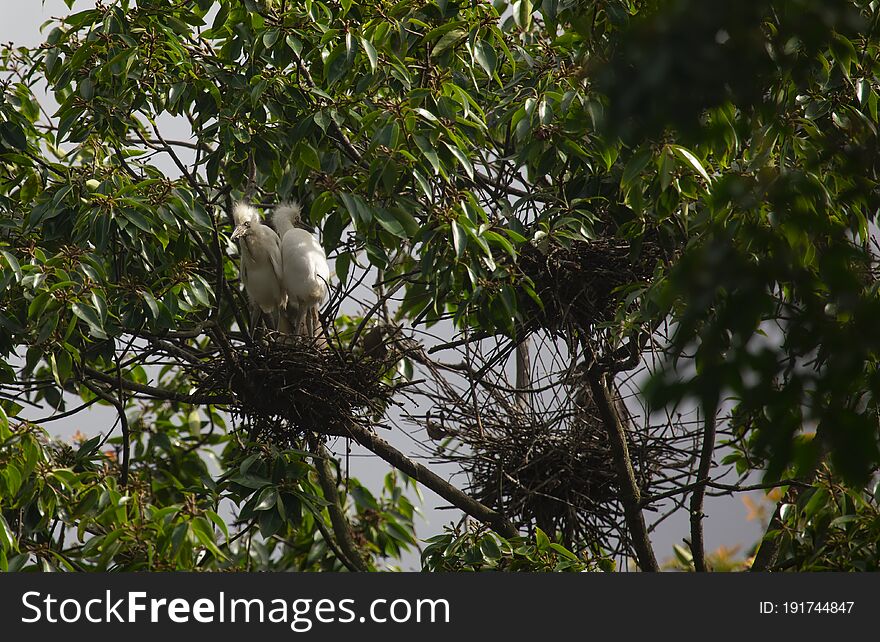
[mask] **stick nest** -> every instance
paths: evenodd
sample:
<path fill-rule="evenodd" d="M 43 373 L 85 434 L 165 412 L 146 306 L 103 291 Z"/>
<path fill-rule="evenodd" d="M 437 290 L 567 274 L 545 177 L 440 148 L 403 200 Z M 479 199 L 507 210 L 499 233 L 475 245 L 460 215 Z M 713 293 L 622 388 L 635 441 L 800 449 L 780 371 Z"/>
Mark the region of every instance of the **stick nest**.
<path fill-rule="evenodd" d="M 629 550 L 630 542 L 620 501 L 621 490 L 608 435 L 588 388 L 560 380 L 559 387 L 544 395 L 535 395 L 529 408 L 517 407 L 514 399 L 502 401 L 494 393 L 478 400 L 480 410 L 478 418 L 467 398 L 445 398 L 443 428 L 460 445 L 448 451 L 445 446 L 436 453 L 442 460 L 458 462 L 469 478 L 468 491 L 474 498 L 506 515 L 517 528 L 532 532 L 536 526 L 549 534 L 558 533 L 567 546 L 576 548 L 591 544 L 624 552 Z M 621 400 L 616 402 L 618 416 L 625 423 L 628 449 L 637 484 L 644 497 L 661 491 L 668 472 L 687 465 L 691 454 L 661 431 L 635 424 Z"/>
<path fill-rule="evenodd" d="M 552 243 L 545 246 L 525 245 L 520 254 L 519 267 L 523 275 L 530 278 L 543 305 L 543 311 L 529 298 L 524 298 L 523 303 L 526 318 L 534 319 L 542 328 L 557 329 L 572 324 L 584 329 L 592 327 L 596 322 L 611 322 L 624 296 L 623 287 L 635 284 L 647 285 L 652 279 L 658 262 L 665 257 L 659 244 L 647 239 L 642 240 L 637 249 L 629 241 L 613 238 L 601 238 L 588 241 L 574 241 L 568 246 Z"/>
<path fill-rule="evenodd" d="M 394 388 L 381 381 L 389 365 L 380 360 L 358 356 L 349 351 L 316 348 L 314 342 L 296 339 L 291 342 L 257 340 L 251 345 L 238 347 L 216 361 L 214 369 L 201 383 L 200 392 L 235 395 L 234 411 L 249 421 L 250 437 L 285 446 L 296 446 L 303 434 L 346 435 L 348 426 L 354 423 L 367 427 L 390 406 Z"/>
<path fill-rule="evenodd" d="M 462 460 L 470 475 L 472 493 L 477 499 L 511 517 L 517 527 L 530 529 L 536 526 L 548 533 L 560 532 L 566 542 L 589 541 L 607 544 L 610 538 L 619 537 L 623 514 L 618 500 L 620 493 L 607 434 L 597 419 L 584 414 L 561 428 L 535 422 L 528 426 L 509 424 L 502 429 L 495 428 L 479 439 L 472 433 L 465 438 L 479 455 Z M 651 478 L 663 465 L 662 449 L 638 447 L 630 438 L 630 451 L 638 484 L 645 491 L 651 484 Z"/>

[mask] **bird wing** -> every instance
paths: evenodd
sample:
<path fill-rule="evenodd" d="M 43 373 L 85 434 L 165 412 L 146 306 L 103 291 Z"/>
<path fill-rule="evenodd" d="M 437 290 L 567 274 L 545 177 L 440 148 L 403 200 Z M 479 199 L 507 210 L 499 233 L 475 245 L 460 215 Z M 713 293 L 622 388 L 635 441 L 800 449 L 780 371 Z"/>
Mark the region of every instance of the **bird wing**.
<path fill-rule="evenodd" d="M 243 287 L 247 282 L 247 255 L 242 243 L 240 249 L 240 282 Z"/>
<path fill-rule="evenodd" d="M 272 237 L 273 241 L 268 250 L 269 259 L 275 275 L 279 283 L 283 283 L 282 255 L 281 250 L 281 243 L 278 235 L 273 232 Z"/>

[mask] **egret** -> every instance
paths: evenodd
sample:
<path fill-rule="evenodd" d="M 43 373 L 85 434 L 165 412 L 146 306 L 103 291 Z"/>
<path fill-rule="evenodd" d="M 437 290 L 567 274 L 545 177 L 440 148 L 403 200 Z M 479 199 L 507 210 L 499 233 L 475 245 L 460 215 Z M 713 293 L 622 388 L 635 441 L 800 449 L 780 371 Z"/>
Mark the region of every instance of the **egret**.
<path fill-rule="evenodd" d="M 245 203 L 236 203 L 233 209 L 233 218 L 236 226 L 231 236 L 232 240 L 239 240 L 241 257 L 240 268 L 240 275 L 249 299 L 251 312 L 251 331 L 253 335 L 261 312 L 267 314 L 274 328 L 275 322 L 275 314 L 283 308 L 285 299 L 282 283 L 282 258 L 280 240 L 278 234 L 268 226 L 262 224 L 259 214 L 255 208 Z"/>
<path fill-rule="evenodd" d="M 286 307 L 286 316 L 294 334 L 302 334 L 304 324 L 306 336 L 314 337 L 317 329 L 318 307 L 326 295 L 330 272 L 324 250 L 312 233 L 299 227 L 301 220 L 301 208 L 297 202 L 278 204 L 272 215 L 272 222 L 281 240 L 281 264 L 283 269 L 282 286 L 287 298 Z"/>

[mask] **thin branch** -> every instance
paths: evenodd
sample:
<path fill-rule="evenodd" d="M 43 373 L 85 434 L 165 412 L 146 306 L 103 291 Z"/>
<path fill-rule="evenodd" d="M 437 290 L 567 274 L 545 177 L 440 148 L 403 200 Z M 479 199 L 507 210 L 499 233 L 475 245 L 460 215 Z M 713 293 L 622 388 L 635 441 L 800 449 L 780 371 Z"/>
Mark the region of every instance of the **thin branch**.
<path fill-rule="evenodd" d="M 153 399 L 196 405 L 227 405 L 233 403 L 234 399 L 232 395 L 228 396 L 210 395 L 186 395 L 155 387 L 137 383 L 121 377 L 119 382 L 125 390 L 139 393 Z M 117 378 L 84 365 L 82 369 L 83 373 L 94 379 L 110 385 L 117 385 Z"/>
<path fill-rule="evenodd" d="M 127 485 L 130 461 L 130 433 L 127 419 L 124 412 L 126 403 L 122 385 L 122 370 L 118 353 L 114 353 L 114 358 L 116 366 L 116 372 L 117 376 L 116 387 L 117 396 L 119 404 L 117 408 L 119 411 L 123 444 L 122 445 L 122 473 L 121 482 L 123 486 Z M 135 337 L 133 335 L 126 350 L 130 349 Z"/>
<path fill-rule="evenodd" d="M 115 407 L 122 427 L 123 439 L 123 458 L 121 467 L 120 484 L 125 487 L 128 483 L 129 469 L 129 457 L 128 442 L 129 428 L 127 418 L 125 412 L 124 403 L 98 386 L 86 380 L 82 383 L 98 397 Z"/>
<path fill-rule="evenodd" d="M 703 479 L 696 482 L 677 488 L 643 498 L 641 502 L 643 507 L 659 502 L 659 501 L 680 495 L 689 493 L 700 486 L 726 491 L 729 493 L 757 491 L 758 490 L 768 490 L 776 488 L 791 486 L 798 486 L 802 488 L 807 488 L 811 485 L 797 479 L 786 479 L 771 483 L 754 484 L 750 485 L 742 486 L 734 484 L 724 484 L 711 481 L 707 479 Z"/>
<path fill-rule="evenodd" d="M 692 492 L 689 506 L 690 518 L 690 532 L 691 536 L 690 547 L 696 572 L 706 572 L 704 541 L 702 521 L 705 516 L 702 511 L 706 484 L 698 484 Z M 710 471 L 715 444 L 716 424 L 716 416 L 715 407 L 706 410 L 704 424 L 700 457 L 697 474 L 697 480 L 707 479 Z"/>
<path fill-rule="evenodd" d="M 532 394 L 531 389 L 531 378 L 530 339 L 527 337 L 516 346 L 516 373 L 515 378 L 516 396 L 517 404 L 522 412 L 526 412 L 529 408 Z"/>
<path fill-rule="evenodd" d="M 351 437 L 360 444 L 416 481 L 421 483 L 473 518 L 488 525 L 505 538 L 518 537 L 518 532 L 505 516 L 469 496 L 424 466 L 412 460 L 370 431 L 357 425 L 353 425 L 349 427 Z"/>
<path fill-rule="evenodd" d="M 28 420 L 30 423 L 39 425 L 68 417 L 88 408 L 92 405 L 97 402 L 97 399 L 93 399 L 74 408 L 64 412 L 32 420 Z"/>

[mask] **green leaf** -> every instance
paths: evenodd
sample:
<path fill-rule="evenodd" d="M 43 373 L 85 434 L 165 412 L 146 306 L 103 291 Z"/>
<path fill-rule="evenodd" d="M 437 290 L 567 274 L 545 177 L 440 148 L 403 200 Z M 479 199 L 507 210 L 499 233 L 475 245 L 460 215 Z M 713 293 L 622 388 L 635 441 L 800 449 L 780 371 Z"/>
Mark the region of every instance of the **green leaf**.
<path fill-rule="evenodd" d="M 266 48 L 272 48 L 279 39 L 280 33 L 277 29 L 272 29 L 264 33 L 262 39 L 263 43 Z"/>
<path fill-rule="evenodd" d="M 404 207 L 395 207 L 391 209 L 391 213 L 398 221 L 405 231 L 407 238 L 412 237 L 418 234 L 421 228 L 418 222 L 413 215 L 408 212 Z"/>
<path fill-rule="evenodd" d="M 474 46 L 474 57 L 478 64 L 485 70 L 488 75 L 493 75 L 497 62 L 497 56 L 493 47 L 483 40 L 478 40 Z"/>
<path fill-rule="evenodd" d="M 95 82 L 89 77 L 87 77 L 80 81 L 78 89 L 80 94 L 86 101 L 90 101 L 94 97 L 95 93 Z"/>
<path fill-rule="evenodd" d="M 448 143 L 444 142 L 444 144 L 462 165 L 469 178 L 473 179 L 474 175 L 474 170 L 473 166 L 465 153 L 457 147 Z"/>
<path fill-rule="evenodd" d="M 349 71 L 350 67 L 349 57 L 345 45 L 340 45 L 335 48 L 326 59 L 324 67 L 324 71 L 327 83 L 331 86 L 338 81 Z"/>
<path fill-rule="evenodd" d="M 486 559 L 493 560 L 500 559 L 502 555 L 501 551 L 496 541 L 491 535 L 487 535 L 480 543 L 480 548 Z"/>
<path fill-rule="evenodd" d="M 195 534 L 197 540 L 203 544 L 214 556 L 220 559 L 227 558 L 217 546 L 215 541 L 213 529 L 210 524 L 205 518 L 200 516 L 192 520 L 191 525 L 192 532 Z"/>
<path fill-rule="evenodd" d="M 518 0 L 513 5 L 512 9 L 515 22 L 518 26 L 524 30 L 528 30 L 531 26 L 533 7 L 531 0 Z"/>
<path fill-rule="evenodd" d="M 549 547 L 558 553 L 570 560 L 575 561 L 580 561 L 578 557 L 574 553 L 563 546 L 559 544 L 555 543 L 550 543 Z"/>
<path fill-rule="evenodd" d="M 89 306 L 79 302 L 74 302 L 71 307 L 72 312 L 78 317 L 84 321 L 89 325 L 91 333 L 95 338 L 103 339 L 107 339 L 108 337 L 96 312 Z"/>
<path fill-rule="evenodd" d="M 460 259 L 463 256 L 467 246 L 467 237 L 464 231 L 457 221 L 454 220 L 450 222 L 451 226 L 453 241 L 453 245 L 456 253 L 456 257 Z"/>
<path fill-rule="evenodd" d="M 808 519 L 810 519 L 820 510 L 827 505 L 830 496 L 829 492 L 824 488 L 818 488 L 812 495 L 803 510 L 804 516 Z"/>
<path fill-rule="evenodd" d="M 452 29 L 444 34 L 433 47 L 431 54 L 433 56 L 438 56 L 451 47 L 452 47 L 467 37 L 467 32 L 461 29 Z"/>
<path fill-rule="evenodd" d="M 292 35 L 288 35 L 285 39 L 286 42 L 291 49 L 297 56 L 301 53 L 303 45 L 301 41 Z"/>
<path fill-rule="evenodd" d="M 433 189 L 427 179 L 418 171 L 419 170 L 414 169 L 412 171 L 414 177 L 428 200 L 429 201 L 433 201 L 434 199 Z"/>
<path fill-rule="evenodd" d="M 275 506 L 278 499 L 278 492 L 276 488 L 272 487 L 268 487 L 263 489 L 257 502 L 254 508 L 257 511 L 263 511 L 268 510 Z"/>
<path fill-rule="evenodd" d="M 673 544 L 673 550 L 680 563 L 686 567 L 689 567 L 693 562 L 693 557 L 691 553 L 688 549 L 677 544 Z"/>
<path fill-rule="evenodd" d="M 9 439 L 12 435 L 9 425 L 8 417 L 5 411 L 1 405 L 0 408 L 0 441 L 5 441 Z"/>
<path fill-rule="evenodd" d="M 408 238 L 408 235 L 402 224 L 389 212 L 383 208 L 376 208 L 373 212 L 374 217 L 382 227 L 395 236 L 402 238 Z"/>
<path fill-rule="evenodd" d="M 151 293 L 144 290 L 139 292 L 146 305 L 154 322 L 157 321 L 160 315 L 160 311 L 156 300 Z"/>
<path fill-rule="evenodd" d="M 13 148 L 23 151 L 27 150 L 27 140 L 24 132 L 20 125 L 9 121 L 0 123 L 0 138 Z"/>
<path fill-rule="evenodd" d="M 229 539 L 229 534 L 228 527 L 225 521 L 215 512 L 211 510 L 207 510 L 205 513 L 210 519 L 219 529 L 223 533 L 227 540 Z"/>
<path fill-rule="evenodd" d="M 17 283 L 22 281 L 23 275 L 21 268 L 16 258 L 9 252 L 4 250 L 0 250 L 0 254 L 5 258 L 9 266 L 12 270 L 15 275 Z"/>
<path fill-rule="evenodd" d="M 439 157 L 436 150 L 427 138 L 416 134 L 413 139 L 417 146 L 424 156 L 429 162 L 434 170 L 435 175 L 440 173 L 440 164 Z"/>
<path fill-rule="evenodd" d="M 10 527 L 8 523 L 0 512 L 0 550 L 7 552 L 11 550 L 17 550 L 16 540 L 15 542 L 14 532 Z"/>
<path fill-rule="evenodd" d="M 141 230 L 152 235 L 153 229 L 153 225 L 141 214 L 135 210 L 130 208 L 122 208 L 121 212 L 124 218 L 132 223 Z"/>
<path fill-rule="evenodd" d="M 503 250 L 507 252 L 511 259 L 515 262 L 518 256 L 516 251 L 512 244 L 507 239 L 492 231 L 488 230 L 483 233 L 482 236 L 492 243 L 500 246 Z"/>
<path fill-rule="evenodd" d="M 543 551 L 547 549 L 550 545 L 550 541 L 547 535 L 541 529 L 536 527 L 535 530 L 536 546 L 539 551 Z"/>
<path fill-rule="evenodd" d="M 303 142 L 299 146 L 299 157 L 305 165 L 316 171 L 321 172 L 321 163 L 316 150 L 308 143 Z"/>
<path fill-rule="evenodd" d="M 365 38 L 361 37 L 360 40 L 369 61 L 372 72 L 376 73 L 378 66 L 378 56 L 376 50 L 370 41 Z"/>
<path fill-rule="evenodd" d="M 433 122 L 437 122 L 440 120 L 434 114 L 427 110 L 423 108 L 416 108 L 413 110 L 427 120 Z"/>
<path fill-rule="evenodd" d="M 627 163 L 622 174 L 621 183 L 622 186 L 629 186 L 641 173 L 651 160 L 652 154 L 650 148 L 643 148 L 634 154 Z"/>
<path fill-rule="evenodd" d="M 711 178 L 702 164 L 692 152 L 682 146 L 676 145 L 669 145 L 676 153 L 696 170 L 707 182 L 711 182 Z"/>

